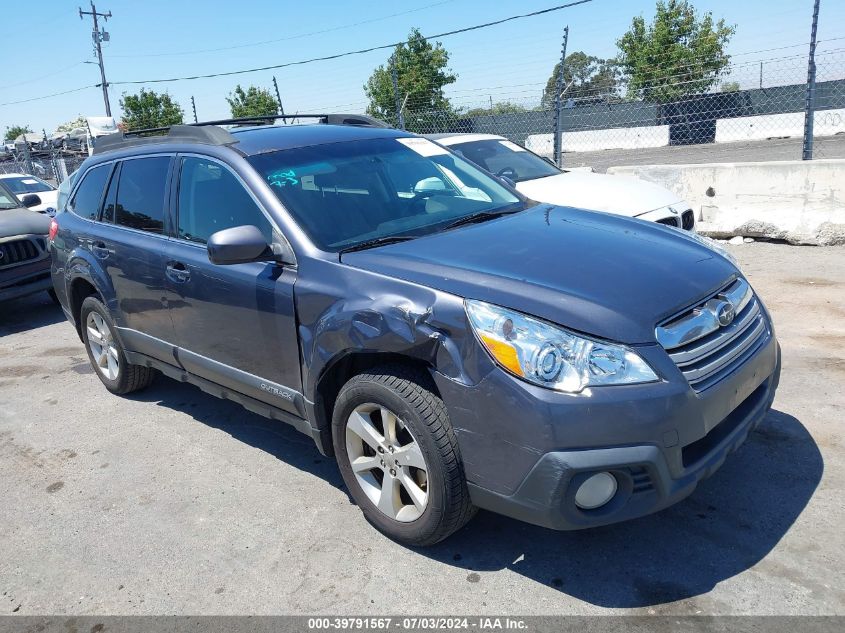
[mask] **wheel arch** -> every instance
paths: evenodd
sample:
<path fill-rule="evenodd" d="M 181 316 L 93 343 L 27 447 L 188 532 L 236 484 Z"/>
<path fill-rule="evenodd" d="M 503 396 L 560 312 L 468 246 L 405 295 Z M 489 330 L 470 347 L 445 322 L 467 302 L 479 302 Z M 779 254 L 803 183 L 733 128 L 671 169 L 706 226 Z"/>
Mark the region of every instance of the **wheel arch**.
<path fill-rule="evenodd" d="M 415 369 L 430 377 L 435 369 L 430 363 L 421 359 L 399 353 L 352 350 L 340 355 L 327 365 L 316 382 L 314 393 L 314 401 L 310 406 L 314 426 L 319 432 L 318 448 L 324 455 L 333 455 L 331 432 L 332 416 L 336 400 L 341 389 L 352 377 L 381 366 L 392 365 Z M 440 395 L 432 378 L 425 387 Z"/>

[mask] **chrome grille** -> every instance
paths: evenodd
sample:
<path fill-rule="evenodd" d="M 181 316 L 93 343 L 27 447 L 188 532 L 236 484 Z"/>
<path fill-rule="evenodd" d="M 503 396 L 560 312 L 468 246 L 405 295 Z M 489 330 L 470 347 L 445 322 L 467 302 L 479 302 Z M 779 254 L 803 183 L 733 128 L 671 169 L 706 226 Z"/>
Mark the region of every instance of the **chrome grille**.
<path fill-rule="evenodd" d="M 682 213 L 682 228 L 685 230 L 692 230 L 695 224 L 694 213 L 692 209 L 688 209 Z"/>
<path fill-rule="evenodd" d="M 677 228 L 678 225 L 676 219 L 672 217 L 668 217 L 666 218 L 662 218 L 656 221 L 656 223 L 664 224 L 665 225 L 675 227 Z"/>
<path fill-rule="evenodd" d="M 16 265 L 37 259 L 43 255 L 45 246 L 43 240 L 30 238 L 18 238 L 16 239 L 0 242 L 0 268 Z"/>
<path fill-rule="evenodd" d="M 765 339 L 768 332 L 768 326 L 759 303 L 747 282 L 739 278 L 702 303 L 660 325 L 656 330 L 657 341 L 664 347 L 689 383 L 697 391 L 703 391 L 720 380 L 739 366 L 757 350 Z M 734 316 L 728 320 L 726 312 L 731 312 Z"/>

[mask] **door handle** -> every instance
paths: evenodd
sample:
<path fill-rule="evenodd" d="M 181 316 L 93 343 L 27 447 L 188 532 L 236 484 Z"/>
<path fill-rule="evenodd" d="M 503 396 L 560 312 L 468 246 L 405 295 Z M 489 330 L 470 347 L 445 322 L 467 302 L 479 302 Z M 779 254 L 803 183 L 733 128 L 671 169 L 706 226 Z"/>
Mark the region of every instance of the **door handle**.
<path fill-rule="evenodd" d="M 91 241 L 90 246 L 92 253 L 97 257 L 101 259 L 105 259 L 109 256 L 110 252 L 104 243 L 100 241 Z"/>
<path fill-rule="evenodd" d="M 172 281 L 176 283 L 184 283 L 188 281 L 190 277 L 190 272 L 186 266 L 181 262 L 172 261 L 167 263 L 166 272 L 167 277 Z"/>

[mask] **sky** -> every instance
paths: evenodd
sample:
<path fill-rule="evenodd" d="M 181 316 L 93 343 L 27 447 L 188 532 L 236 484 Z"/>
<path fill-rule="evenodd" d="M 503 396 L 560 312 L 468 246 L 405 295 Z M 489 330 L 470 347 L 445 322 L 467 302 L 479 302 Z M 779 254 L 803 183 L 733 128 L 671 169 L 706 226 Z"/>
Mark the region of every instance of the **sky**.
<path fill-rule="evenodd" d="M 113 115 L 120 116 L 119 96 L 146 88 L 165 90 L 181 104 L 189 121 L 193 118 L 190 99 L 193 95 L 200 121 L 230 116 L 226 96 L 238 83 L 272 88 L 272 77 L 276 76 L 286 112 L 361 112 L 366 106 L 363 86 L 373 69 L 387 60 L 389 49 L 285 68 L 217 78 L 141 84 L 120 83 L 224 72 L 280 64 L 402 41 L 413 26 L 431 35 L 563 4 L 565 0 L 423 0 L 383 1 L 297 0 L 98 0 L 97 11 L 113 13 L 104 26 L 111 36 L 103 50 Z M 560 52 L 563 28 L 569 26 L 568 52 L 580 50 L 599 57 L 613 57 L 617 51 L 615 43 L 638 14 L 649 20 L 654 12 L 655 0 L 594 0 L 582 5 L 439 39 L 450 54 L 450 67 L 459 77 L 446 91 L 453 104 L 469 108 L 507 100 L 535 106 Z M 52 132 L 56 126 L 79 115 L 100 116 L 104 114 L 102 90 L 91 86 L 100 82 L 93 50 L 90 17 L 79 19 L 78 0 L 1 0 L 3 36 L 0 41 L 0 131 L 16 123 Z M 804 81 L 813 0 L 694 0 L 695 7 L 737 26 L 728 49 L 736 66 L 731 77 L 745 87 L 757 87 L 762 60 L 765 86 Z M 842 78 L 845 71 L 845 1 L 820 0 L 818 78 Z M 78 89 L 65 95 L 41 97 Z"/>

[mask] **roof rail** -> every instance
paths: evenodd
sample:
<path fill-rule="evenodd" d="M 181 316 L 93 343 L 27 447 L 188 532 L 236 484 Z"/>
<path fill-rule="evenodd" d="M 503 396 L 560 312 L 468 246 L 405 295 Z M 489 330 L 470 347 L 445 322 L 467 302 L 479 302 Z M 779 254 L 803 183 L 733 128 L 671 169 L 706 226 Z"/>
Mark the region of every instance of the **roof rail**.
<path fill-rule="evenodd" d="M 94 154 L 130 147 L 169 142 L 181 142 L 200 143 L 214 145 L 224 145 L 237 142 L 237 139 L 226 130 L 215 126 L 204 127 L 185 125 L 173 125 L 168 127 L 140 129 L 127 132 L 119 132 L 99 137 L 93 149 Z"/>
<path fill-rule="evenodd" d="M 367 115 L 355 114 L 321 113 L 316 114 L 277 114 L 259 115 L 247 117 L 225 119 L 195 123 L 190 125 L 197 126 L 223 125 L 265 124 L 277 120 L 318 119 L 317 123 L 335 125 L 351 125 L 355 126 L 388 128 L 392 126 L 381 120 Z"/>
<path fill-rule="evenodd" d="M 227 125 L 263 125 L 278 120 L 317 119 L 319 124 L 346 125 L 387 128 L 392 127 L 383 121 L 366 115 L 329 113 L 321 114 L 300 114 L 275 114 L 225 119 L 136 130 L 115 133 L 99 137 L 93 149 L 94 154 L 130 147 L 169 142 L 182 142 L 201 143 L 213 145 L 225 145 L 237 142 L 236 138 L 228 131 L 218 126 Z"/>

